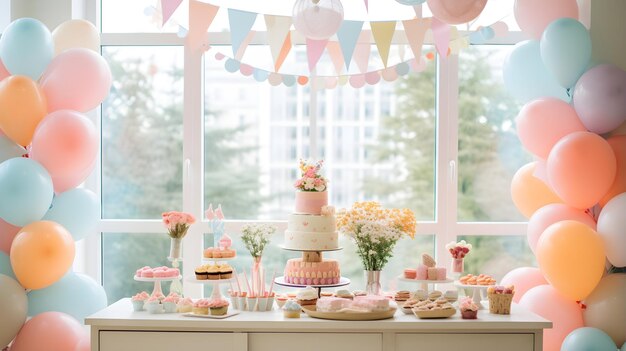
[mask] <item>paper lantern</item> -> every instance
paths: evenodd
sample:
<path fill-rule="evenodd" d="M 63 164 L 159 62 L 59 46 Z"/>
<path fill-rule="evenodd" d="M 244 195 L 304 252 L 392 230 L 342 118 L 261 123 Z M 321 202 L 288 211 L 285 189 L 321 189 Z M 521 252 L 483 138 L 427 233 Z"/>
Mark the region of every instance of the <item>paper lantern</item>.
<path fill-rule="evenodd" d="M 293 9 L 293 22 L 296 30 L 306 37 L 315 40 L 324 40 L 329 38 L 339 30 L 344 16 L 343 7 L 340 0 L 297 0 Z"/>

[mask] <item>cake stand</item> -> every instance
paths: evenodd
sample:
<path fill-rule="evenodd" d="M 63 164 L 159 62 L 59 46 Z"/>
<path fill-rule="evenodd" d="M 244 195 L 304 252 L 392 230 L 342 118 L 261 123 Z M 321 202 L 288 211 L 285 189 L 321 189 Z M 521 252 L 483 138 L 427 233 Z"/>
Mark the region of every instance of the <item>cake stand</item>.
<path fill-rule="evenodd" d="M 430 292 L 429 286 L 432 285 L 441 284 L 452 283 L 453 281 L 452 279 L 438 280 L 421 280 L 405 278 L 401 276 L 397 278 L 398 280 L 404 282 L 417 283 L 421 284 L 421 289 L 427 291 L 425 292 Z"/>
<path fill-rule="evenodd" d="M 207 280 L 189 279 L 185 280 L 190 283 L 194 283 L 208 285 L 212 285 L 212 292 L 210 296 L 211 299 L 223 299 L 220 288 L 220 284 L 225 283 L 231 282 L 235 279 L 233 278 L 229 278 L 230 279 Z"/>
<path fill-rule="evenodd" d="M 455 281 L 455 286 L 460 289 L 469 289 L 473 291 L 472 295 L 472 299 L 474 303 L 478 306 L 478 309 L 486 309 L 486 308 L 482 303 L 482 298 L 481 291 L 486 291 L 489 286 L 490 285 L 471 285 L 463 284 L 458 281 Z"/>
<path fill-rule="evenodd" d="M 183 276 L 171 277 L 147 278 L 148 277 L 139 277 L 135 275 L 134 278 L 135 281 L 144 282 L 152 282 L 154 285 L 153 291 L 151 295 L 162 294 L 161 282 L 164 281 L 172 281 L 183 278 L 181 277 Z"/>

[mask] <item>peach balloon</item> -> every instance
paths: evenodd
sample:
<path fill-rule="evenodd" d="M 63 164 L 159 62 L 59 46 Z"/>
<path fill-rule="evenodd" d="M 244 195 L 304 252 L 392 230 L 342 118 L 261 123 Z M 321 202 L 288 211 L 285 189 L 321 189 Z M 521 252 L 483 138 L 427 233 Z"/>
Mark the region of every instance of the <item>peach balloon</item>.
<path fill-rule="evenodd" d="M 65 177 L 76 174 L 84 174 L 95 160 L 98 148 L 98 137 L 96 129 L 92 122 L 85 116 L 77 112 L 69 110 L 59 110 L 48 115 L 38 126 L 33 137 L 30 153 L 31 158 L 41 163 L 50 174 L 53 180 L 58 177 Z"/>
<path fill-rule="evenodd" d="M 469 22 L 478 17 L 486 6 L 487 0 L 427 0 L 428 6 L 434 16 L 443 22 L 449 24 L 460 24 Z"/>
<path fill-rule="evenodd" d="M 582 223 L 594 230 L 596 230 L 596 222 L 593 217 L 582 210 L 577 209 L 564 204 L 549 204 L 536 211 L 529 220 L 527 230 L 527 237 L 530 248 L 535 254 L 537 244 L 544 231 L 551 225 L 558 222 L 566 220 L 574 220 Z"/>
<path fill-rule="evenodd" d="M 40 121 L 46 116 L 46 100 L 44 95 L 38 84 L 31 79 L 25 76 L 10 76 L 0 82 L 0 129 L 2 129 L 5 135 L 18 144 L 26 147 L 31 141 L 35 130 Z"/>
<path fill-rule="evenodd" d="M 595 231 L 585 224 L 571 220 L 554 223 L 545 230 L 538 242 L 536 250 L 537 261 L 542 272 L 551 285 L 567 298 L 573 301 L 580 301 L 589 295 L 598 284 L 604 273 L 605 261 L 605 251 L 602 239 Z"/>
<path fill-rule="evenodd" d="M 11 347 L 11 351 L 32 351 L 36 350 L 57 351 L 74 351 L 84 338 L 85 332 L 81 324 L 72 317 L 66 314 L 59 312 L 45 312 L 35 316 L 26 322 L 16 337 Z"/>
<path fill-rule="evenodd" d="M 72 237 L 68 231 L 60 225 L 51 221 L 37 221 L 23 227 L 13 241 L 10 253 L 11 265 L 20 284 L 27 289 L 41 289 L 51 285 L 65 275 L 72 265 L 75 252 L 75 246 Z"/>
<path fill-rule="evenodd" d="M 54 42 L 55 55 L 57 55 L 68 49 L 75 48 L 84 48 L 99 53 L 100 47 L 100 38 L 98 30 L 91 22 L 80 19 L 74 19 L 63 22 L 52 31 L 52 38 Z"/>
<path fill-rule="evenodd" d="M 10 252 L 11 245 L 16 235 L 17 235 L 21 228 L 13 225 L 1 219 L 0 220 L 0 251 L 4 252 L 8 255 Z"/>
<path fill-rule="evenodd" d="M 518 209 L 525 217 L 530 218 L 535 211 L 544 206 L 553 203 L 562 203 L 562 200 L 543 182 L 533 175 L 536 166 L 536 162 L 532 162 L 523 166 L 517 171 L 512 180 L 511 189 L 512 200 Z"/>
<path fill-rule="evenodd" d="M 615 154 L 608 142 L 596 134 L 588 132 L 574 132 L 564 137 L 557 142 L 550 153 L 547 162 L 548 177 L 550 185 L 562 200 L 567 204 L 575 208 L 584 209 L 592 207 L 600 201 L 609 190 L 615 179 L 617 166 Z"/>
<path fill-rule="evenodd" d="M 507 273 L 501 280 L 500 284 L 505 286 L 514 285 L 515 289 L 515 293 L 513 297 L 514 302 L 518 303 L 528 290 L 540 285 L 546 285 L 548 283 L 539 269 L 535 267 L 519 267 Z"/>
<path fill-rule="evenodd" d="M 553 324 L 552 328 L 544 330 L 543 339 L 543 351 L 560 351 L 562 342 L 569 333 L 574 330 L 583 326 L 582 308 L 575 302 L 567 299 L 550 285 L 541 285 L 528 290 L 520 301 L 520 305 L 534 313 L 546 319 L 550 320 Z"/>
<path fill-rule="evenodd" d="M 111 72 L 106 62 L 101 56 L 90 50 L 80 48 L 76 49 L 69 49 L 55 57 L 46 69 L 40 80 L 42 88 L 46 95 L 48 102 L 48 111 L 51 112 L 64 109 L 68 109 L 85 112 L 97 107 L 107 96 L 112 83 Z"/>
<path fill-rule="evenodd" d="M 578 5 L 576 0 L 516 0 L 514 6 L 514 15 L 518 25 L 523 32 L 534 39 L 540 39 L 543 32 L 548 25 L 555 20 L 561 18 L 566 17 L 578 19 L 579 13 Z"/>
<path fill-rule="evenodd" d="M 616 157 L 616 173 L 614 181 L 608 191 L 600 201 L 600 205 L 603 207 L 613 198 L 617 195 L 626 192 L 626 135 L 616 135 L 606 140 L 612 149 Z"/>
<path fill-rule="evenodd" d="M 543 159 L 547 159 L 550 151 L 554 145 L 563 137 L 571 133 L 579 131 L 587 131 L 578 117 L 573 107 L 567 103 L 559 99 L 553 98 L 543 98 L 527 103 L 521 110 L 516 120 L 517 132 L 520 139 L 524 147 L 532 153 Z"/>

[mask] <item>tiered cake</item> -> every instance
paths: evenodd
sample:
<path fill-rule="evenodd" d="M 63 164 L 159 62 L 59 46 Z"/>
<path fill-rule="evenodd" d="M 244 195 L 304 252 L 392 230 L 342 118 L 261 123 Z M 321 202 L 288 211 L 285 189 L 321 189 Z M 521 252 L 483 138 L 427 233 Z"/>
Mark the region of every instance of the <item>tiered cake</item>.
<path fill-rule="evenodd" d="M 339 263 L 335 260 L 322 258 L 322 251 L 335 250 L 339 248 L 334 209 L 328 205 L 327 180 L 319 174 L 322 164 L 322 160 L 313 166 L 302 161 L 299 166 L 303 177 L 296 182 L 295 187 L 297 188 L 296 197 L 295 213 L 289 215 L 287 228 L 284 239 L 284 249 L 303 251 L 303 257 L 288 260 L 284 274 L 284 281 L 290 284 L 305 285 L 325 285 L 338 284 L 340 280 L 340 274 Z"/>

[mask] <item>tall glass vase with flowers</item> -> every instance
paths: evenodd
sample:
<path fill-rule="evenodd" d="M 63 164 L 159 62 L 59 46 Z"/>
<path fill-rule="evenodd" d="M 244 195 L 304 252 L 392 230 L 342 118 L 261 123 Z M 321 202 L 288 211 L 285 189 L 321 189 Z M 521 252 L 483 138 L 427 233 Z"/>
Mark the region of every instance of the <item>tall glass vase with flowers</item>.
<path fill-rule="evenodd" d="M 174 268 L 180 268 L 179 260 L 181 259 L 182 245 L 182 240 L 185 236 L 189 228 L 195 221 L 195 217 L 192 215 L 187 213 L 174 211 L 170 211 L 162 213 L 162 220 L 166 228 L 171 239 L 170 242 L 170 251 L 168 259 L 171 261 Z M 182 283 L 178 280 L 173 280 L 170 287 L 170 292 L 174 292 L 182 295 Z"/>
<path fill-rule="evenodd" d="M 337 224 L 339 232 L 350 237 L 357 247 L 357 253 L 360 258 L 364 268 L 367 282 L 366 291 L 371 294 L 379 294 L 381 289 L 380 280 L 380 273 L 393 255 L 393 251 L 398 241 L 404 237 L 414 238 L 416 226 L 415 214 L 409 209 L 383 209 L 378 202 L 357 202 L 350 209 L 339 211 Z"/>
<path fill-rule="evenodd" d="M 256 294 L 262 285 L 261 278 L 263 269 L 261 263 L 262 255 L 265 247 L 270 241 L 272 235 L 276 232 L 276 227 L 266 224 L 248 224 L 243 226 L 241 239 L 246 248 L 250 253 L 253 259 L 252 274 L 252 285 L 249 294 Z"/>

